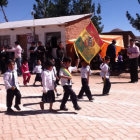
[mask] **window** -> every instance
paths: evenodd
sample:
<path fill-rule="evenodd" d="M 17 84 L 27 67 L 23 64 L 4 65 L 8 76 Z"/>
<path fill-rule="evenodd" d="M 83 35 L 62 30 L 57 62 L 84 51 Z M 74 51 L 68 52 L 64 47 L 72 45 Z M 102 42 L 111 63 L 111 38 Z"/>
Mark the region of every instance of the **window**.
<path fill-rule="evenodd" d="M 10 36 L 8 35 L 4 35 L 6 36 L 0 36 L 0 46 L 8 47 L 9 49 L 10 43 Z"/>
<path fill-rule="evenodd" d="M 58 44 L 61 40 L 61 32 L 49 32 L 51 33 L 46 33 L 46 45 L 48 45 L 52 48 L 57 48 Z"/>

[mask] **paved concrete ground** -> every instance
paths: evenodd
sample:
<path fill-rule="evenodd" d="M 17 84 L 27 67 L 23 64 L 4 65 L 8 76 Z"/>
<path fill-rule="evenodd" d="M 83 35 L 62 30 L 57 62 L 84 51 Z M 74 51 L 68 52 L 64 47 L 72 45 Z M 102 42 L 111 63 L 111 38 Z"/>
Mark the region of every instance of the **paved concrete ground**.
<path fill-rule="evenodd" d="M 22 83 L 22 77 L 19 77 L 19 80 L 21 87 L 20 89 L 22 94 L 22 111 L 18 112 L 14 115 L 9 115 L 5 114 L 6 107 L 5 104 L 6 93 L 5 90 L 2 77 L 0 77 L 0 115 L 0 140 L 36 140 L 40 139 L 45 140 L 140 140 L 140 82 L 135 84 L 129 83 L 127 82 L 129 81 L 128 77 L 124 78 L 111 77 L 112 86 L 109 96 L 100 96 L 102 92 L 102 81 L 100 77 L 96 75 L 91 76 L 90 81 L 90 87 L 94 98 L 95 98 L 94 102 L 89 102 L 86 96 L 84 96 L 84 99 L 80 100 L 79 104 L 83 109 L 79 111 L 74 111 L 71 101 L 67 102 L 68 111 L 59 111 L 56 113 L 49 113 L 47 104 L 45 104 L 45 110 L 43 111 L 40 110 L 39 101 L 40 103 L 42 92 L 42 86 L 33 87 L 32 85 L 34 78 L 34 74 L 28 87 L 24 87 Z M 73 88 L 77 95 L 81 86 L 80 79 L 80 75 L 76 76 L 73 76 Z M 60 98 L 56 98 L 56 102 L 54 104 L 54 109 L 59 109 L 60 103 L 62 96 L 58 97 Z M 59 85 L 58 88 L 59 93 L 63 93 L 63 89 Z"/>

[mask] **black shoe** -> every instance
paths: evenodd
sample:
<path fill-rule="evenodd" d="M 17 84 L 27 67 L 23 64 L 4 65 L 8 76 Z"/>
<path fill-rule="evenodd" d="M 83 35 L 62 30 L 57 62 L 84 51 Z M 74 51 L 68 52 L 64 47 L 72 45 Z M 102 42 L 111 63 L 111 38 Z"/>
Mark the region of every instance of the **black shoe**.
<path fill-rule="evenodd" d="M 93 102 L 94 100 L 94 98 L 89 99 L 90 102 Z"/>
<path fill-rule="evenodd" d="M 81 110 L 81 107 L 77 106 L 76 108 L 75 106 L 75 110 Z"/>
<path fill-rule="evenodd" d="M 7 108 L 7 113 L 14 113 L 15 111 L 10 108 Z"/>
<path fill-rule="evenodd" d="M 60 107 L 60 110 L 68 111 L 68 108 L 64 107 Z"/>
<path fill-rule="evenodd" d="M 44 103 L 42 102 L 40 102 L 40 106 L 41 110 L 44 110 Z"/>
<path fill-rule="evenodd" d="M 18 110 L 20 111 L 22 109 L 17 105 L 13 106 Z"/>
<path fill-rule="evenodd" d="M 139 81 L 137 80 L 133 80 L 128 83 L 137 83 Z"/>

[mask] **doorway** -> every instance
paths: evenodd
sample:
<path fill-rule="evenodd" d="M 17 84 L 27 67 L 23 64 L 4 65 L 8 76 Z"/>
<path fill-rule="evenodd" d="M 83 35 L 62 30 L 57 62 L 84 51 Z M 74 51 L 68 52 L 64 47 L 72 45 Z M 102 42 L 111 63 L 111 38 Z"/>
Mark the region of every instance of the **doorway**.
<path fill-rule="evenodd" d="M 27 35 L 17 35 L 17 41 L 19 41 L 21 48 L 22 46 L 23 52 L 24 57 L 27 57 Z"/>
<path fill-rule="evenodd" d="M 49 49 L 51 50 L 51 53 L 54 58 L 56 58 L 56 50 L 58 46 L 58 44 L 61 40 L 61 32 L 48 32 L 50 33 L 46 33 L 45 39 L 46 43 L 45 42 L 46 48 L 46 50 Z"/>

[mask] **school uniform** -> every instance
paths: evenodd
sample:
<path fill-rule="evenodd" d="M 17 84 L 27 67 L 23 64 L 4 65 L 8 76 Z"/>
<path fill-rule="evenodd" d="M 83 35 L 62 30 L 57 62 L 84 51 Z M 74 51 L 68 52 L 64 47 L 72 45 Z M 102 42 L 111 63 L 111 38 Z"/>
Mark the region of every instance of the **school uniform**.
<path fill-rule="evenodd" d="M 88 83 L 88 78 L 87 80 L 88 76 L 88 72 L 90 74 L 91 73 L 90 68 L 90 66 L 85 66 L 87 67 L 81 67 L 80 72 L 81 70 L 81 80 L 82 86 L 78 96 L 79 99 L 82 98 L 82 97 L 85 91 L 87 97 L 88 97 L 89 100 L 93 100 L 92 97 L 90 89 Z"/>
<path fill-rule="evenodd" d="M 4 74 L 4 80 L 5 86 L 7 93 L 6 99 L 7 98 L 6 100 L 7 108 L 11 108 L 12 104 L 12 103 L 14 96 L 16 96 L 15 101 L 15 106 L 18 106 L 21 102 L 21 94 L 19 90 L 19 87 L 17 77 L 17 73 L 14 69 L 13 71 L 9 70 Z M 13 90 L 10 88 L 15 87 L 15 89 Z"/>
<path fill-rule="evenodd" d="M 72 102 L 75 109 L 80 108 L 78 105 L 77 100 L 76 94 L 75 93 L 72 88 L 72 80 L 67 79 L 65 78 L 61 78 L 61 85 L 63 86 L 64 92 L 63 98 L 61 103 L 60 108 L 62 110 L 66 108 L 65 105 L 68 100 L 69 96 L 71 97 Z M 71 65 L 68 69 L 64 68 L 61 68 L 60 71 L 60 75 L 59 73 L 60 77 L 63 76 L 68 76 L 68 73 L 72 74 L 71 73 L 71 72 L 77 70 L 77 67 L 71 67 Z"/>
<path fill-rule="evenodd" d="M 42 80 L 41 76 L 42 70 L 42 66 L 40 65 L 36 65 L 33 71 L 33 73 L 36 73 L 35 82 L 37 81 L 41 82 Z"/>
<path fill-rule="evenodd" d="M 43 90 L 42 101 L 42 102 L 47 103 L 51 103 L 55 102 L 54 86 L 53 76 L 52 72 L 48 70 L 44 70 L 41 75 L 42 79 Z"/>
<path fill-rule="evenodd" d="M 53 75 L 54 87 L 57 87 L 56 78 L 57 73 L 56 68 L 57 67 L 53 66 L 52 73 Z"/>
<path fill-rule="evenodd" d="M 110 76 L 109 69 L 110 69 L 108 65 L 106 63 L 102 63 L 100 66 L 101 72 L 100 71 L 100 76 L 101 76 L 104 82 L 104 85 L 102 94 L 105 95 L 109 93 L 111 86 L 110 80 L 109 77 Z"/>

